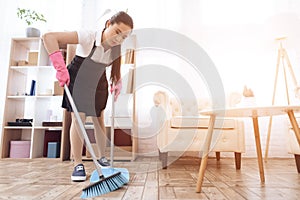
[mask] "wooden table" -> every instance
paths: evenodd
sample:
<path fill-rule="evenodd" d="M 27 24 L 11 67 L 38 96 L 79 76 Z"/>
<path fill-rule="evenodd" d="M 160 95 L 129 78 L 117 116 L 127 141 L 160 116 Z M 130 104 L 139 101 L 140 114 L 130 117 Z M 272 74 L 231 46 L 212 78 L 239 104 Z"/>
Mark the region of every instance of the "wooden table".
<path fill-rule="evenodd" d="M 295 118 L 294 112 L 300 112 L 300 106 L 266 106 L 262 107 L 246 107 L 234 108 L 215 110 L 207 110 L 200 113 L 202 115 L 209 115 L 210 117 L 208 132 L 205 142 L 202 159 L 201 161 L 198 178 L 196 189 L 196 192 L 201 192 L 202 185 L 205 171 L 207 164 L 208 155 L 212 138 L 214 127 L 216 117 L 220 118 L 221 117 L 251 117 L 253 121 L 253 125 L 255 138 L 256 148 L 258 161 L 260 177 L 261 182 L 265 182 L 263 162 L 261 146 L 259 128 L 258 121 L 258 117 L 263 117 L 277 115 L 282 115 L 287 114 L 289 117 L 292 126 L 299 144 L 300 146 L 300 133 L 297 122 Z"/>

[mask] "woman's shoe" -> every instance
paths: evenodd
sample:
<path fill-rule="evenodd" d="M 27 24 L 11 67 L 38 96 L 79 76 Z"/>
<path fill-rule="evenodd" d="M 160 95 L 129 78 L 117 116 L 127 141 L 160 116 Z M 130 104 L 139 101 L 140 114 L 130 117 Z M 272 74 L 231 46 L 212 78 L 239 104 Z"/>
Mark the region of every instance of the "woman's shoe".
<path fill-rule="evenodd" d="M 83 164 L 78 164 L 78 165 L 74 167 L 74 170 L 72 174 L 71 179 L 73 181 L 84 181 L 86 180 L 86 176 L 85 169 Z"/>

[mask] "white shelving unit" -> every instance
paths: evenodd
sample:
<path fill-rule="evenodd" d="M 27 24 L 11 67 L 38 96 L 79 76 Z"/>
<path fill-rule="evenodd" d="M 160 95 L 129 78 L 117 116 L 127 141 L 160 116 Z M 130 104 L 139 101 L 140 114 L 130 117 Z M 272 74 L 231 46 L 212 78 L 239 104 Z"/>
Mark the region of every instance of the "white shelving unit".
<path fill-rule="evenodd" d="M 11 148 L 10 141 L 17 140 L 27 140 L 31 141 L 30 152 L 29 158 L 36 158 L 43 157 L 44 142 L 45 130 L 53 129 L 56 130 L 61 130 L 61 127 L 45 127 L 42 125 L 43 121 L 49 121 L 48 110 L 52 110 L 52 114 L 57 116 L 58 121 L 62 121 L 62 113 L 61 104 L 62 96 L 53 96 L 55 76 L 55 70 L 50 64 L 47 53 L 43 45 L 41 38 L 12 38 L 11 43 L 10 59 L 9 66 L 7 87 L 3 123 L 3 128 L 1 138 L 1 158 L 6 158 L 10 157 L 9 153 Z M 9 126 L 7 122 L 15 122 L 17 119 L 33 119 L 32 126 Z M 28 56 L 30 52 L 37 52 L 37 61 L 32 64 L 26 64 L 20 67 L 20 60 L 24 64 L 27 59 L 28 62 Z M 30 95 L 33 79 L 35 82 L 35 90 L 34 94 Z"/>

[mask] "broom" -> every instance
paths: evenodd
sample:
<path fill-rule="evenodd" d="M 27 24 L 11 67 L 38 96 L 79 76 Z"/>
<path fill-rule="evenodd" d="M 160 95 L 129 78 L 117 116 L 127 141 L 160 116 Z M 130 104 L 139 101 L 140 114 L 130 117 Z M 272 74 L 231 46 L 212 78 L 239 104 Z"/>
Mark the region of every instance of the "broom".
<path fill-rule="evenodd" d="M 115 108 L 115 93 L 116 92 L 112 91 L 111 99 L 112 103 L 111 118 L 111 129 L 110 148 L 110 156 L 111 166 L 108 168 L 102 168 L 102 174 L 106 176 L 110 176 L 118 172 L 121 172 L 122 176 L 128 181 L 126 183 L 130 182 L 129 181 L 129 173 L 128 169 L 124 168 L 115 168 L 113 167 L 114 157 L 114 132 L 115 126 L 114 128 Z M 99 181 L 99 176 L 97 170 L 94 170 L 90 178 L 90 182 L 95 182 Z"/>
<path fill-rule="evenodd" d="M 111 192 L 120 188 L 125 184 L 128 182 L 126 178 L 122 176 L 121 172 L 118 172 L 109 176 L 105 177 L 102 173 L 101 167 L 99 163 L 98 163 L 93 149 L 83 124 L 79 115 L 78 111 L 67 85 L 64 85 L 64 88 L 72 108 L 81 130 L 82 135 L 84 138 L 86 145 L 87 148 L 91 155 L 99 176 L 99 181 L 96 182 L 91 184 L 85 188 L 84 188 L 82 193 L 81 198 L 89 198 L 98 196 Z"/>

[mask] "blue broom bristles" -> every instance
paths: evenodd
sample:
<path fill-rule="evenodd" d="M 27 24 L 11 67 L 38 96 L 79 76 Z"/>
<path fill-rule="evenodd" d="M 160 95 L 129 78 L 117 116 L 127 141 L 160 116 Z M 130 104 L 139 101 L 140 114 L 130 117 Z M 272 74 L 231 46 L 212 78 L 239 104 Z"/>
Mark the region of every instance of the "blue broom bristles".
<path fill-rule="evenodd" d="M 81 197 L 82 198 L 89 198 L 98 196 L 111 192 L 120 188 L 128 182 L 128 181 L 120 172 L 117 173 L 112 175 L 108 177 L 100 179 L 99 181 L 92 184 L 83 189 L 83 191 Z"/>

